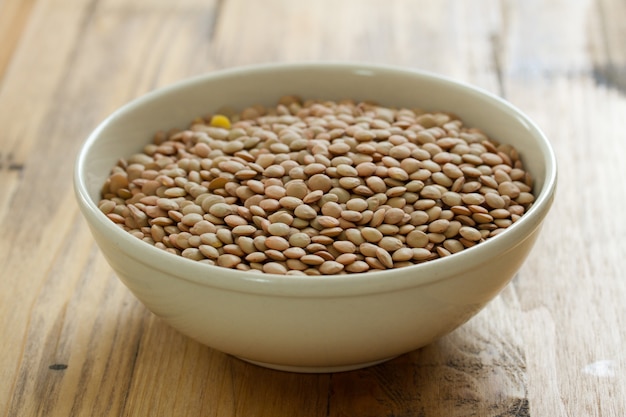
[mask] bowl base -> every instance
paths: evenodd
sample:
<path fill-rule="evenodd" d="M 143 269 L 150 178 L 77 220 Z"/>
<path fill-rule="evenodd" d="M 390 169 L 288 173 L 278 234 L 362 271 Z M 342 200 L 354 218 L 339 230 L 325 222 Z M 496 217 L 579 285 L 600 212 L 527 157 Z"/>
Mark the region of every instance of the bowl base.
<path fill-rule="evenodd" d="M 390 357 L 380 360 L 362 363 L 346 365 L 330 366 L 297 366 L 268 363 L 256 361 L 241 357 L 235 356 L 239 359 L 252 364 L 270 369 L 288 372 L 301 373 L 331 373 L 351 371 L 368 367 L 383 363 L 395 358 L 396 356 Z"/>

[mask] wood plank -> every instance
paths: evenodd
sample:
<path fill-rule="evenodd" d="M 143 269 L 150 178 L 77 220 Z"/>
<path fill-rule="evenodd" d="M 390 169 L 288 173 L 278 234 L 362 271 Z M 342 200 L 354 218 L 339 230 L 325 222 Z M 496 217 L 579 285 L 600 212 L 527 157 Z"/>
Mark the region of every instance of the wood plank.
<path fill-rule="evenodd" d="M 31 13 L 35 0 L 3 0 L 0 4 L 0 37 L 3 41 L 0 50 L 0 90 L 2 87 L 2 83 L 5 72 L 10 62 L 14 52 L 22 36 Z"/>
<path fill-rule="evenodd" d="M 626 92 L 626 52 L 622 42 L 626 37 L 626 25 L 623 18 L 626 14 L 626 4 L 617 0 L 597 0 L 593 16 L 590 24 L 593 41 L 590 46 L 591 51 L 594 77 L 598 83 L 614 88 L 622 92 Z"/>
<path fill-rule="evenodd" d="M 129 398 L 123 415 L 168 415 L 195 416 L 199 415 L 214 416 L 244 416 L 252 413 L 256 416 L 297 415 L 302 416 L 325 416 L 329 376 L 321 375 L 304 375 L 274 371 L 258 367 L 209 349 L 186 338 L 156 319 L 149 327 L 138 354 L 133 377 L 133 384 L 129 391 Z M 164 343 L 172 348 L 168 349 L 154 348 Z M 164 384 L 154 384 L 153 381 L 162 381 Z M 188 395 L 191 391 L 201 395 Z"/>
<path fill-rule="evenodd" d="M 510 13 L 514 30 L 509 41 L 507 89 L 511 98 L 541 126 L 553 143 L 558 158 L 560 183 L 553 211 L 546 222 L 541 240 L 522 271 L 529 279 L 517 281 L 525 320 L 532 324 L 524 328 L 524 344 L 527 350 L 531 415 L 560 415 L 619 416 L 625 408 L 626 380 L 617 375 L 626 355 L 622 347 L 626 336 L 622 308 L 616 308 L 626 296 L 626 285 L 619 277 L 626 246 L 620 237 L 626 233 L 625 219 L 604 215 L 619 199 L 608 184 L 626 173 L 614 150 L 623 142 L 618 124 L 626 110 L 621 77 L 615 64 L 623 55 L 624 48 L 616 47 L 616 36 L 624 35 L 623 3 L 608 1 L 582 1 L 567 5 L 551 2 L 553 8 L 538 17 L 534 3 L 530 2 Z M 538 28 L 531 32 L 524 29 L 532 25 Z M 558 25 L 547 24 L 558 20 Z M 613 397 L 614 401 L 600 400 Z"/>
<path fill-rule="evenodd" d="M 24 351 L 33 305 L 43 284 L 46 271 L 57 250 L 55 243 L 57 237 L 67 225 L 62 218 L 55 218 L 44 211 L 46 207 L 36 195 L 29 193 L 45 187 L 48 191 L 44 195 L 56 192 L 58 195 L 48 203 L 63 202 L 71 208 L 71 198 L 62 199 L 71 195 L 66 187 L 51 187 L 37 171 L 46 163 L 26 165 L 29 150 L 35 148 L 41 139 L 42 121 L 50 110 L 56 87 L 65 66 L 65 60 L 71 51 L 84 9 L 79 2 L 65 14 L 48 9 L 46 4 L 38 2 L 33 9 L 27 26 L 21 37 L 20 47 L 11 56 L 11 64 L 5 74 L 0 95 L 0 123 L 3 127 L 2 142 L 2 161 L 10 167 L 0 170 L 0 183 L 2 187 L 2 202 L 0 206 L 0 218 L 6 237 L 0 241 L 0 262 L 3 266 L 2 291 L 0 295 L 0 327 L 3 333 L 3 341 L 0 345 L 0 377 L 7 389 L 0 390 L 0 405 L 5 416 L 13 393 L 20 391 L 16 385 L 17 371 L 26 355 Z M 22 221 L 16 222 L 13 216 L 23 212 Z M 38 56 L 34 53 L 39 47 L 43 48 Z M 40 223 L 43 218 L 46 222 L 47 228 Z M 46 243 L 40 246 L 41 238 Z M 25 173 L 30 166 L 30 174 Z M 56 219 L 58 223 L 48 223 Z M 10 169 L 13 164 L 17 169 Z"/>
<path fill-rule="evenodd" d="M 76 326 L 74 315 L 65 315 L 69 295 L 81 284 L 81 269 L 74 269 L 61 279 L 54 265 L 67 263 L 72 255 L 67 249 L 81 235 L 90 242 L 86 228 L 77 228 L 78 216 L 71 187 L 72 161 L 67 162 L 67 155 L 73 155 L 92 128 L 111 111 L 125 101 L 153 87 L 151 77 L 146 84 L 140 75 L 151 73 L 144 60 L 132 59 L 139 50 L 154 51 L 153 34 L 178 30 L 193 11 L 179 14 L 181 21 L 170 20 L 171 25 L 160 25 L 166 12 L 155 13 L 147 22 L 149 30 L 133 33 L 138 22 L 144 21 L 138 14 L 128 20 L 123 13 L 118 14 L 120 27 L 102 27 L 110 23 L 106 15 L 99 19 L 94 6 L 83 2 L 65 3 L 66 7 L 57 8 L 55 2 L 41 3 L 33 13 L 31 30 L 24 35 L 23 47 L 17 50 L 0 99 L 0 122 L 8 127 L 3 138 L 3 152 L 10 156 L 12 163 L 25 166 L 20 175 L 5 171 L 0 172 L 5 182 L 2 217 L 4 230 L 11 239 L 0 240 L 0 262 L 5 269 L 0 307 L 0 322 L 4 335 L 0 350 L 0 375 L 3 381 L 10 381 L 7 390 L 0 391 L 0 402 L 11 415 L 50 415 L 72 403 L 55 401 L 87 378 L 91 378 L 93 356 L 85 357 L 87 370 L 80 371 L 62 387 L 48 369 L 57 348 L 73 335 L 62 334 L 62 329 Z M 115 49 L 116 53 L 103 55 L 96 51 L 109 50 L 112 44 L 125 39 L 119 35 L 133 35 L 123 48 Z M 112 386 L 119 384 L 117 368 L 109 368 L 102 378 Z M 113 391 L 114 404 L 102 402 L 102 409 L 124 406 L 120 396 L 127 394 Z M 32 222 L 10 222 L 10 216 L 17 211 Z M 88 303 L 77 306 L 72 312 L 90 312 L 94 305 Z M 48 48 L 46 53 L 34 58 L 29 52 L 41 46 Z M 79 385 L 91 389 L 91 398 L 106 398 L 97 395 L 97 385 Z M 120 362 L 134 358 L 131 343 L 126 352 Z M 31 118 L 21 118 L 19 123 L 11 123 L 14 114 L 29 114 Z M 187 75 L 188 67 L 179 64 L 177 78 Z M 74 253 L 83 263 L 92 258 L 84 252 Z M 43 302 L 51 293 L 57 296 L 51 305 Z M 24 308 L 14 309 L 11 299 L 20 301 Z M 37 263 L 24 263 L 34 254 L 38 254 Z M 40 344 L 43 335 L 49 335 L 50 343 Z M 40 378 L 34 386 L 33 372 L 35 368 Z M 43 405 L 39 398 L 48 396 L 52 400 Z M 90 410 L 95 405 L 90 402 L 83 406 Z M 134 337 L 130 328 L 129 340 Z M 154 68 L 161 62 L 154 60 Z M 127 384 L 131 373 L 126 373 Z M 164 41 L 160 45 L 172 46 Z M 57 317 L 58 321 L 45 319 Z"/>
<path fill-rule="evenodd" d="M 618 216 L 600 215 L 614 207 L 616 195 L 610 184 L 626 173 L 618 155 L 613 152 L 624 141 L 618 127 L 626 108 L 626 98 L 616 89 L 599 88 L 591 76 L 583 77 L 551 79 L 536 84 L 532 95 L 525 86 L 510 87 L 513 92 L 519 89 L 526 91 L 522 105 L 543 124 L 556 149 L 560 168 L 560 181 L 555 208 L 544 225 L 543 237 L 524 268 L 529 279 L 519 281 L 522 305 L 530 321 L 538 325 L 526 328 L 525 344 L 528 348 L 528 358 L 532 358 L 529 391 L 534 415 L 570 415 L 581 409 L 589 416 L 619 415 L 626 405 L 622 402 L 626 394 L 626 380 L 617 373 L 626 358 L 623 346 L 626 336 L 623 318 L 623 300 L 626 295 L 626 284 L 623 280 L 623 255 L 626 251 L 626 245 L 621 237 L 626 233 L 626 220 Z M 569 122 L 564 124 L 549 109 L 559 109 L 557 114 L 570 114 Z M 608 365 L 606 374 L 593 374 L 594 364 Z M 556 398 L 573 398 L 577 401 L 560 404 Z M 611 402 L 598 402 L 597 398 L 616 398 Z M 544 341 L 539 342 L 539 334 L 544 334 Z"/>
<path fill-rule="evenodd" d="M 470 5 L 463 1 L 435 2 L 396 0 L 386 1 L 383 8 L 377 0 L 362 0 L 302 2 L 288 2 L 277 0 L 252 3 L 241 0 L 230 0 L 225 3 L 214 35 L 216 63 L 223 67 L 278 61 L 361 61 L 404 66 L 439 72 L 452 77 L 477 84 L 492 91 L 497 91 L 497 82 L 492 65 L 492 34 L 500 29 L 499 1 L 485 0 Z M 280 23 L 268 25 L 272 21 Z"/>

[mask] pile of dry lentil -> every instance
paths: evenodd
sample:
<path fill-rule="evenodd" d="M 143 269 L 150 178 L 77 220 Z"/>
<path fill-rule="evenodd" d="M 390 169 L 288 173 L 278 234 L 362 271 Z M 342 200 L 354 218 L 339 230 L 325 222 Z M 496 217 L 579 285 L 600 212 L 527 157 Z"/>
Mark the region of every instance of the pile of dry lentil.
<path fill-rule="evenodd" d="M 496 142 L 477 129 L 465 126 L 455 115 L 404 108 L 387 108 L 369 102 L 304 100 L 286 95 L 273 107 L 252 106 L 237 114 L 221 113 L 194 120 L 187 129 L 158 133 L 142 152 L 120 160 L 103 186 L 99 208 L 115 223 L 135 236 L 166 251 L 212 265 L 274 274 L 307 275 L 354 273 L 403 267 L 450 255 L 477 244 L 500 233 L 522 216 L 533 202 L 532 180 L 514 147 Z"/>

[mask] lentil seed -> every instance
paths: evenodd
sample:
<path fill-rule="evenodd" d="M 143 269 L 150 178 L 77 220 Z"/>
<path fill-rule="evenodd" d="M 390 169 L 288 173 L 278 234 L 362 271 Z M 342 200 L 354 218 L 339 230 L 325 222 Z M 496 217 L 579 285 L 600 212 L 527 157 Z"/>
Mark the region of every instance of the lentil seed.
<path fill-rule="evenodd" d="M 270 249 L 269 249 L 264 252 L 267 257 L 272 260 L 279 261 L 284 261 L 287 259 L 284 253 L 278 250 Z"/>
<path fill-rule="evenodd" d="M 393 252 L 392 257 L 393 262 L 407 261 L 411 260 L 413 257 L 413 251 L 411 248 L 403 247 Z"/>
<path fill-rule="evenodd" d="M 357 261 L 345 266 L 344 270 L 353 273 L 357 273 L 366 272 L 370 268 L 368 264 L 366 262 L 357 260 Z"/>
<path fill-rule="evenodd" d="M 383 248 L 379 247 L 377 249 L 375 253 L 376 257 L 380 262 L 381 264 L 387 268 L 392 268 L 393 266 L 393 260 L 391 256 L 388 251 Z"/>
<path fill-rule="evenodd" d="M 363 255 L 367 257 L 375 257 L 376 255 L 376 251 L 379 247 L 371 243 L 366 242 L 360 245 L 359 246 L 359 252 Z"/>
<path fill-rule="evenodd" d="M 344 269 L 344 265 L 341 263 L 332 260 L 328 260 L 323 263 L 319 266 L 319 270 L 322 274 L 329 275 L 336 274 Z"/>
<path fill-rule="evenodd" d="M 285 250 L 290 247 L 289 246 L 289 242 L 284 238 L 279 236 L 270 236 L 265 240 L 265 244 L 269 249 L 273 249 L 281 251 Z"/>
<path fill-rule="evenodd" d="M 260 226 L 267 233 L 273 236 L 283 236 L 288 234 L 289 230 L 288 226 L 280 223 L 271 224 L 266 219 L 262 219 Z M 252 229 L 241 230 L 247 226 L 238 226 L 232 230 L 233 232 L 239 234 L 250 234 L 246 232 Z M 257 231 L 254 229 L 251 234 L 253 234 Z M 287 227 L 285 231 L 285 226 Z"/>
<path fill-rule="evenodd" d="M 383 238 L 383 234 L 377 229 L 372 227 L 365 227 L 361 229 L 361 234 L 364 239 L 368 242 L 374 243 L 378 242 Z"/>
<path fill-rule="evenodd" d="M 471 241 L 476 241 L 481 240 L 482 236 L 478 230 L 472 227 L 466 226 L 464 226 L 459 229 L 459 234 L 464 238 Z"/>
<path fill-rule="evenodd" d="M 308 265 L 320 265 L 324 263 L 326 261 L 322 257 L 316 254 L 312 254 L 308 255 L 305 255 L 300 258 L 300 261 Z"/>
<path fill-rule="evenodd" d="M 284 275 L 288 272 L 286 266 L 281 263 L 277 262 L 269 262 L 264 264 L 263 264 L 262 268 L 263 272 L 270 274 L 273 274 Z"/>
<path fill-rule="evenodd" d="M 378 246 L 390 252 L 396 251 L 404 246 L 402 241 L 400 239 L 390 236 L 385 236 L 378 242 Z"/>
<path fill-rule="evenodd" d="M 217 259 L 217 265 L 220 266 L 228 268 L 233 268 L 238 264 L 241 262 L 241 258 L 235 255 L 229 254 L 222 254 L 224 255 L 220 255 Z"/>
<path fill-rule="evenodd" d="M 341 253 L 354 253 L 357 249 L 355 244 L 353 242 L 347 241 L 336 241 L 332 243 L 333 248 L 334 248 Z"/>

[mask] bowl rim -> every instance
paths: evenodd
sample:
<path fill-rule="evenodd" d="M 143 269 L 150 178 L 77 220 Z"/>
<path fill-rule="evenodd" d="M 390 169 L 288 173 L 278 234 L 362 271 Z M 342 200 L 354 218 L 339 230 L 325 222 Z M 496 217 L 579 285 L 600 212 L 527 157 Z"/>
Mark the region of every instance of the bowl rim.
<path fill-rule="evenodd" d="M 552 203 L 557 181 L 557 160 L 551 144 L 543 132 L 526 114 L 506 100 L 488 91 L 450 77 L 421 69 L 357 62 L 300 62 L 296 63 L 275 63 L 248 65 L 222 69 L 190 77 L 153 90 L 126 103 L 107 116 L 88 136 L 81 147 L 75 161 L 73 180 L 75 196 L 82 212 L 89 222 L 92 229 L 96 227 L 115 237 L 118 246 L 127 246 L 133 249 L 127 255 L 149 267 L 157 268 L 177 279 L 189 281 L 199 285 L 241 292 L 303 297 L 352 295 L 393 291 L 423 285 L 476 268 L 486 259 L 500 256 L 520 244 L 540 226 Z M 204 264 L 166 252 L 142 241 L 116 226 L 98 209 L 97 204 L 90 197 L 83 174 L 86 170 L 85 159 L 103 131 L 119 117 L 137 107 L 182 88 L 226 78 L 245 76 L 252 73 L 283 71 L 312 71 L 346 71 L 358 74 L 373 75 L 385 73 L 403 74 L 450 86 L 470 94 L 477 95 L 501 108 L 522 122 L 539 143 L 545 167 L 545 175 L 543 185 L 530 209 L 516 222 L 499 235 L 453 255 L 402 268 L 404 274 L 397 274 L 395 269 L 340 275 L 299 276 L 253 273 Z M 186 271 L 182 277 L 181 270 Z"/>

